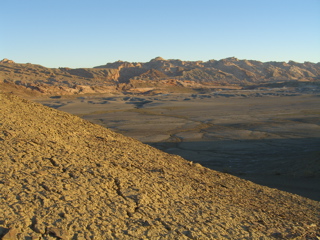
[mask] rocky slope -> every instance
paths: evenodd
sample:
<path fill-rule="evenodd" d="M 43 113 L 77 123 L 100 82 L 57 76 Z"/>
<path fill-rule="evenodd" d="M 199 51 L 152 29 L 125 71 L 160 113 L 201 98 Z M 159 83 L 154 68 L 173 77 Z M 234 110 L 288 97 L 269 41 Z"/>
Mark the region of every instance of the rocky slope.
<path fill-rule="evenodd" d="M 8 60 L 2 60 L 0 63 L 0 83 L 2 88 L 5 88 L 4 83 L 17 85 L 21 89 L 27 89 L 38 93 L 50 95 L 80 94 L 83 93 L 94 93 L 115 91 L 117 87 L 119 74 L 117 70 L 111 69 L 78 69 L 62 68 L 56 69 L 52 68 L 48 68 L 38 65 L 28 63 L 26 64 L 18 64 Z"/>
<path fill-rule="evenodd" d="M 263 62 L 248 60 L 240 60 L 235 57 L 223 59 L 218 61 L 214 60 L 210 60 L 206 62 L 200 61 L 183 61 L 176 59 L 166 60 L 160 57 L 158 57 L 146 63 L 132 63 L 119 61 L 114 63 L 109 63 L 95 68 L 108 68 L 117 69 L 121 71 L 126 69 L 127 75 L 122 77 L 124 81 L 128 81 L 130 79 L 145 79 L 150 80 L 170 78 L 175 78 L 204 83 L 211 83 L 242 84 L 266 81 L 298 80 L 305 79 L 313 80 L 320 77 L 320 63 L 315 64 L 310 62 L 300 63 L 291 61 L 287 63 L 283 62 Z M 155 76 L 154 74 L 145 74 L 150 70 L 157 71 L 162 73 Z M 143 75 L 139 72 L 143 70 Z"/>
<path fill-rule="evenodd" d="M 320 239 L 320 203 L 294 195 L 254 184 L 230 175 L 214 171 L 185 160 L 178 156 L 166 154 L 147 145 L 76 117 L 11 95 L 0 94 L 0 236 L 4 239 L 230 239 Z"/>
<path fill-rule="evenodd" d="M 63 68 L 54 69 L 32 64 L 19 64 L 7 59 L 0 61 L 0 86 L 4 83 L 10 83 L 39 92 L 43 94 L 53 95 L 114 92 L 121 91 L 144 87 L 175 87 L 199 88 L 226 85 L 249 86 L 264 83 L 268 83 L 294 81 L 307 81 L 312 83 L 320 80 L 320 63 L 315 64 L 310 62 L 298 63 L 291 61 L 287 63 L 283 62 L 262 62 L 250 60 L 240 60 L 236 58 L 231 58 L 223 59 L 218 61 L 212 60 L 206 62 L 198 61 L 167 60 L 159 57 L 145 63 L 134 63 L 119 61 L 100 66 L 93 68 L 81 68 L 77 69 Z"/>

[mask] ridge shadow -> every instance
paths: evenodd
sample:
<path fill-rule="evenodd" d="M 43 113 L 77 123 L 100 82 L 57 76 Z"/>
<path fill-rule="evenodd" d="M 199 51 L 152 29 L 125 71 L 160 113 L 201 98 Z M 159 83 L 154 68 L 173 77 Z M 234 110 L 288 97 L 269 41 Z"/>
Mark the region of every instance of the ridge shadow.
<path fill-rule="evenodd" d="M 285 139 L 231 140 L 198 141 L 145 143 L 163 151 L 172 154 L 178 155 L 190 161 L 199 163 L 205 167 L 222 172 L 229 173 L 258 184 L 300 195 L 315 200 L 320 201 L 320 138 L 289 138 Z"/>

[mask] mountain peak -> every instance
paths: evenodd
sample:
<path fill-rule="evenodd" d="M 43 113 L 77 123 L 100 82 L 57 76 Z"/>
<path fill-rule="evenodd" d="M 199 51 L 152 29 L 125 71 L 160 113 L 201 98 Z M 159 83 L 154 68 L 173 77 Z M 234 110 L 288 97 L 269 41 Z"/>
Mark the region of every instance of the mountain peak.
<path fill-rule="evenodd" d="M 239 61 L 239 59 L 235 57 L 230 57 L 228 58 L 223 59 L 225 60 L 235 62 Z"/>
<path fill-rule="evenodd" d="M 4 59 L 0 61 L 0 63 L 15 63 L 15 62 L 6 58 L 4 58 Z"/>
<path fill-rule="evenodd" d="M 165 59 L 159 56 L 155 58 L 150 60 L 150 62 L 153 61 L 165 61 Z"/>

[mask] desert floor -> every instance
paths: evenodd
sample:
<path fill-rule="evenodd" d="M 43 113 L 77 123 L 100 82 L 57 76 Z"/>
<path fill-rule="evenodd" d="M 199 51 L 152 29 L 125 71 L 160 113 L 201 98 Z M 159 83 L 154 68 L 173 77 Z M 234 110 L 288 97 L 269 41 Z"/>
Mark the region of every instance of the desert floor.
<path fill-rule="evenodd" d="M 253 182 L 297 194 L 320 201 L 320 95 L 298 94 L 277 96 L 272 94 L 268 95 L 253 95 L 243 90 L 241 94 L 228 93 L 224 94 L 165 94 L 153 96 L 115 95 L 72 97 L 60 97 L 37 100 L 43 104 L 60 110 L 80 116 L 85 119 L 151 145 L 166 152 L 179 155 L 188 160 L 200 163 L 206 167 L 239 176 Z"/>

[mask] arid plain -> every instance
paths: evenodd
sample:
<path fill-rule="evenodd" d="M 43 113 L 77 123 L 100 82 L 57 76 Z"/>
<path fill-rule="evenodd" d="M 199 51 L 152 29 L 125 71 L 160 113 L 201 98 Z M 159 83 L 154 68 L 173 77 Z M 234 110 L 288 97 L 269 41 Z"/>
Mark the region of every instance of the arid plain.
<path fill-rule="evenodd" d="M 301 94 L 289 92 L 284 89 L 270 91 L 238 91 L 234 90 L 215 92 L 203 94 L 165 94 L 153 96 L 118 95 L 90 96 L 73 98 L 67 97 L 37 100 L 45 105 L 80 116 L 80 117 L 151 145 L 166 152 L 179 155 L 190 161 L 199 162 L 204 166 L 216 170 L 233 174 L 260 184 L 294 193 L 316 200 L 320 201 L 320 165 L 319 161 L 320 153 L 319 149 L 320 143 L 320 96 L 316 94 Z"/>

